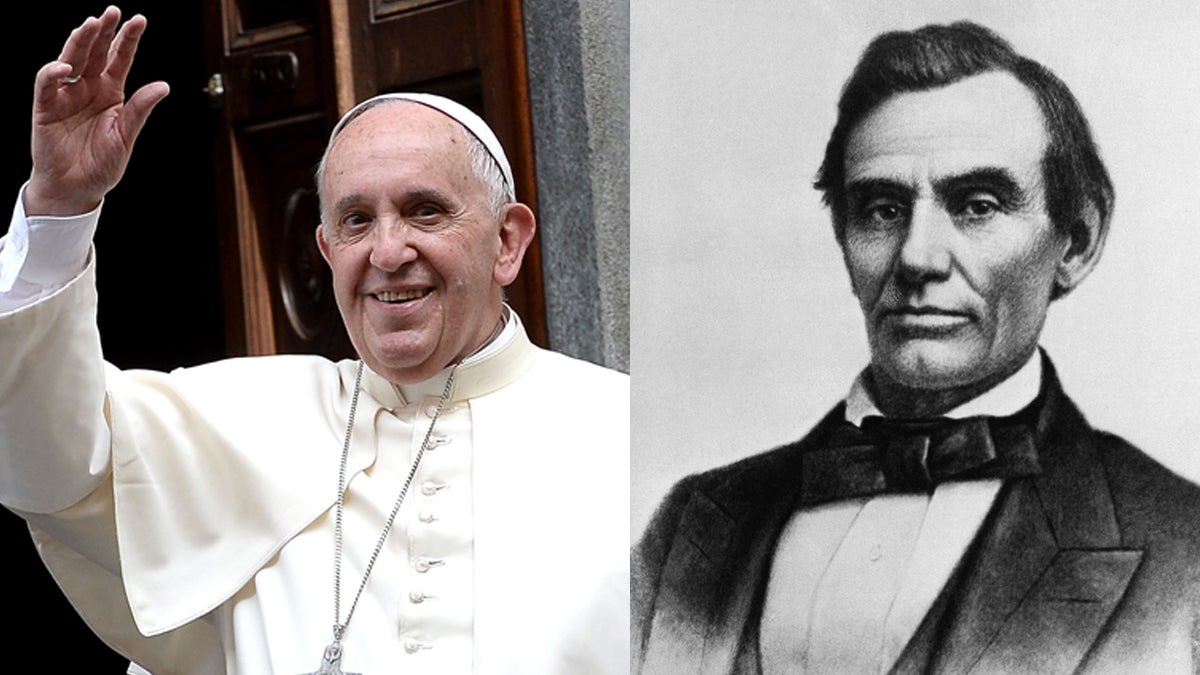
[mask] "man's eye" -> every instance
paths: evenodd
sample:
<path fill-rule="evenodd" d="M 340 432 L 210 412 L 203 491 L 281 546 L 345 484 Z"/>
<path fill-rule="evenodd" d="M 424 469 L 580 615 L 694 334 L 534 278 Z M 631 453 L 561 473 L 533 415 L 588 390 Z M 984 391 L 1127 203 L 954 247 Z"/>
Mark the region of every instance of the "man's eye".
<path fill-rule="evenodd" d="M 339 233 L 345 235 L 352 235 L 360 233 L 366 229 L 371 223 L 370 217 L 363 213 L 359 212 L 349 212 L 341 216 L 337 222 Z"/>
<path fill-rule="evenodd" d="M 864 215 L 868 221 L 876 225 L 893 225 L 902 222 L 906 216 L 906 211 L 903 206 L 895 202 L 889 201 L 873 200 L 867 204 L 864 210 Z"/>
<path fill-rule="evenodd" d="M 900 209 L 893 205 L 886 205 L 873 208 L 871 212 L 872 217 L 878 220 L 890 221 L 898 219 L 902 217 L 902 213 Z"/>
<path fill-rule="evenodd" d="M 448 227 L 453 220 L 447 208 L 439 202 L 434 201 L 415 204 L 406 210 L 405 217 L 411 225 L 423 231 L 436 231 Z"/>
<path fill-rule="evenodd" d="M 990 218 L 1001 210 L 1000 205 L 992 199 L 988 198 L 974 198 L 966 201 L 960 209 L 960 213 L 967 218 L 977 220 Z"/>

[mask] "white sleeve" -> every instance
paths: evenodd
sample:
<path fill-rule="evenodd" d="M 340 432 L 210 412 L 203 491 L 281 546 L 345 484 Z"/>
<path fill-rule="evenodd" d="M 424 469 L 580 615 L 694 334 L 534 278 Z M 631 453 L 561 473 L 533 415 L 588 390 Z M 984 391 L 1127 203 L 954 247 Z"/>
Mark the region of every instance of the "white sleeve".
<path fill-rule="evenodd" d="M 31 513 L 52 513 L 72 505 L 99 486 L 110 475 L 109 456 L 110 435 L 105 414 L 106 375 L 95 318 L 94 264 L 89 266 L 82 276 L 52 295 L 25 308 L 0 315 L 0 443 L 0 502 L 11 509 Z"/>
<path fill-rule="evenodd" d="M 23 186 L 14 208 L 8 234 L 0 239 L 0 314 L 16 310 L 52 294 L 80 275 L 86 266 L 91 243 L 98 221 L 100 208 L 84 214 L 68 217 L 26 216 L 23 205 L 24 190 Z"/>

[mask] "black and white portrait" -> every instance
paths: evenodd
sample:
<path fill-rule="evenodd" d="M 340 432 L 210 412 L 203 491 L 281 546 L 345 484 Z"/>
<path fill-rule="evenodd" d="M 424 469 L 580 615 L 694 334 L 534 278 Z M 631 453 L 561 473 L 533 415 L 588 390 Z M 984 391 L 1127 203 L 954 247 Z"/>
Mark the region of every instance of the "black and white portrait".
<path fill-rule="evenodd" d="M 633 457 L 634 668 L 643 673 L 948 672 L 1194 672 L 1200 595 L 1200 458 L 1195 454 L 1200 294 L 1194 282 L 1200 236 L 1190 224 L 1188 198 L 1200 178 L 1200 120 L 1195 116 L 1200 8 L 1172 1 L 1126 6 L 1080 2 L 794 3 L 762 9 L 724 3 L 664 3 L 633 7 L 631 40 Z"/>

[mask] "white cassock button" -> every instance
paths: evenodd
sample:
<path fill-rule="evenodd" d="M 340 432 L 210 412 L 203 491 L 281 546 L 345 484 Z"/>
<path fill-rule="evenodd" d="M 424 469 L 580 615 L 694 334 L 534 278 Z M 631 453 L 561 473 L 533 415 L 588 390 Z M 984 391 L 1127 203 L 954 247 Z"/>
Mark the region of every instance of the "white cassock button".
<path fill-rule="evenodd" d="M 418 573 L 423 573 L 427 572 L 433 567 L 443 564 L 444 561 L 440 559 L 423 557 L 419 557 L 414 563 L 414 567 Z"/>
<path fill-rule="evenodd" d="M 423 603 L 427 596 L 422 593 L 418 591 L 411 591 L 409 594 L 409 599 L 411 603 L 416 604 Z"/>
<path fill-rule="evenodd" d="M 409 639 L 404 641 L 404 648 L 407 653 L 413 654 L 423 649 L 429 649 L 431 645 L 412 639 Z"/>
<path fill-rule="evenodd" d="M 423 511 L 418 514 L 418 518 L 421 522 L 426 523 L 430 523 L 435 522 L 436 518 L 431 512 Z"/>
<path fill-rule="evenodd" d="M 433 496 L 440 490 L 447 486 L 446 485 L 433 482 L 434 481 L 427 481 L 422 484 L 421 489 L 422 494 L 426 496 Z"/>

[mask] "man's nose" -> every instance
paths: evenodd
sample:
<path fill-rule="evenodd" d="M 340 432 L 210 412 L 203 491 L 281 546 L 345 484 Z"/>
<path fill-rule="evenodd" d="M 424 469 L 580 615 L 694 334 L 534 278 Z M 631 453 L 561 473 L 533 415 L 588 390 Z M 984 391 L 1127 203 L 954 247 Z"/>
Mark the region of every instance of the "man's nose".
<path fill-rule="evenodd" d="M 922 283 L 949 277 L 952 263 L 950 249 L 955 232 L 953 219 L 943 208 L 926 200 L 918 200 L 913 206 L 910 219 L 896 262 L 896 271 L 902 280 L 911 283 Z"/>
<path fill-rule="evenodd" d="M 417 258 L 417 252 L 413 245 L 411 228 L 400 219 L 381 219 L 372 233 L 370 264 L 386 272 L 394 272 L 398 270 L 405 264 L 411 262 Z"/>

